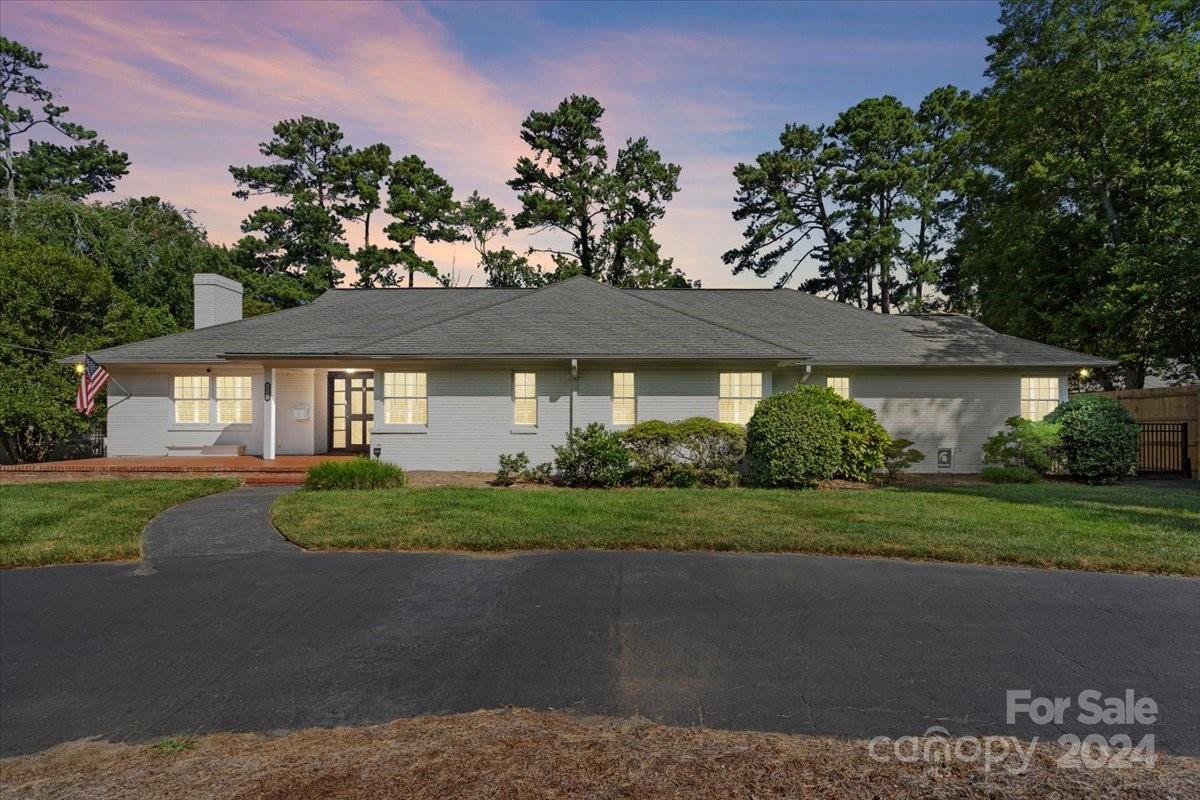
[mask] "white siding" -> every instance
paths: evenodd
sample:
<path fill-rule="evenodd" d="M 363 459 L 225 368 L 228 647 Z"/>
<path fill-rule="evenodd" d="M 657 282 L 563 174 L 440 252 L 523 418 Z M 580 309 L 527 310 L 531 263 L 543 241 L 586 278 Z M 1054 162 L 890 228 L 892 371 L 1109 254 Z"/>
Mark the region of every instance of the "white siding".
<path fill-rule="evenodd" d="M 579 428 L 593 421 L 611 425 L 611 372 L 635 372 L 638 420 L 717 416 L 720 372 L 763 370 L 763 395 L 793 389 L 803 372 L 750 362 L 696 363 L 580 362 L 572 416 L 572 384 L 569 361 L 551 362 L 402 362 L 379 367 L 377 372 L 419 370 L 427 372 L 429 425 L 418 429 L 385 425 L 382 404 L 382 378 L 377 375 L 375 435 L 382 457 L 410 469 L 494 471 L 500 454 L 525 451 L 534 464 L 553 459 L 552 445 L 561 444 L 572 423 Z M 953 448 L 955 474 L 979 471 L 982 441 L 1018 412 L 1021 375 L 1066 375 L 1058 370 L 915 368 L 814 368 L 808 382 L 823 386 L 827 375 L 849 375 L 851 396 L 874 410 L 891 435 L 911 439 L 927 457 L 915 470 L 937 473 L 937 448 Z M 170 399 L 172 376 L 197 372 L 197 367 L 132 367 L 113 365 L 112 374 L 133 393 L 123 402 L 118 387 L 109 390 L 108 445 L 110 456 L 163 455 L 171 444 L 245 444 L 249 454 L 261 454 L 263 370 L 259 367 L 212 366 L 210 375 L 251 374 L 254 418 L 251 426 L 175 426 Z M 327 369 L 281 369 L 276 371 L 277 451 L 280 455 L 327 452 Z M 538 425 L 528 433 L 513 425 L 512 372 L 531 371 L 537 373 Z M 307 420 L 294 420 L 293 408 L 308 405 Z"/>
<path fill-rule="evenodd" d="M 845 368 L 814 368 L 808 383 L 823 386 L 827 375 L 849 375 L 851 398 L 875 411 L 880 422 L 893 437 L 910 439 L 927 458 L 912 469 L 917 472 L 977 473 L 981 469 L 982 445 L 987 437 L 1004 427 L 1005 420 L 1020 413 L 1020 376 L 1025 375 L 1063 375 L 1058 371 L 1042 369 L 1022 370 L 931 368 L 913 367 L 881 369 Z M 793 389 L 802 373 L 786 369 L 777 375 L 776 384 L 780 391 Z M 953 469 L 940 471 L 937 466 L 938 448 L 952 448 Z"/>
<path fill-rule="evenodd" d="M 314 369 L 276 369 L 274 390 L 276 401 L 276 451 L 277 455 L 313 454 L 315 442 L 314 425 Z M 302 421 L 295 418 L 297 409 L 303 409 L 305 417 Z"/>
<path fill-rule="evenodd" d="M 168 446 L 179 445 L 244 444 L 248 454 L 261 454 L 263 371 L 260 367 L 221 365 L 208 367 L 191 365 L 141 367 L 114 364 L 108 368 L 116 381 L 131 393 L 126 400 L 119 385 L 108 383 L 107 450 L 109 456 L 159 456 L 168 454 Z M 252 379 L 252 423 L 248 425 L 222 425 L 214 423 L 197 426 L 175 424 L 171 396 L 174 376 L 187 374 L 232 375 L 250 375 Z"/>
<path fill-rule="evenodd" d="M 378 368 L 376 386 L 381 388 L 384 371 L 423 371 L 427 372 L 428 426 L 415 432 L 384 423 L 381 389 L 376 392 L 375 432 L 371 443 L 381 447 L 381 457 L 410 469 L 495 471 L 500 453 L 526 452 L 533 464 L 553 460 L 553 445 L 561 444 L 572 424 L 572 383 L 568 361 L 544 362 L 407 363 Z M 579 375 L 572 425 L 582 427 L 593 421 L 611 425 L 611 371 L 635 371 L 639 420 L 654 419 L 678 420 L 692 416 L 716 417 L 720 371 L 764 371 L 764 396 L 771 391 L 771 367 L 743 363 L 717 364 L 640 365 L 635 363 L 581 361 Z M 537 374 L 538 424 L 534 432 L 513 432 L 512 372 L 529 370 Z"/>
<path fill-rule="evenodd" d="M 569 364 L 475 362 L 469 365 L 419 364 L 408 363 L 377 368 L 373 444 L 380 446 L 382 459 L 397 463 L 408 469 L 483 471 L 495 471 L 500 453 L 526 452 L 534 464 L 553 459 L 552 445 L 561 443 L 568 428 L 571 382 Z M 386 425 L 383 408 L 383 371 L 424 371 L 427 375 L 428 425 L 422 429 Z M 512 372 L 529 371 L 537 373 L 538 423 L 530 432 L 515 433 L 512 393 Z"/>

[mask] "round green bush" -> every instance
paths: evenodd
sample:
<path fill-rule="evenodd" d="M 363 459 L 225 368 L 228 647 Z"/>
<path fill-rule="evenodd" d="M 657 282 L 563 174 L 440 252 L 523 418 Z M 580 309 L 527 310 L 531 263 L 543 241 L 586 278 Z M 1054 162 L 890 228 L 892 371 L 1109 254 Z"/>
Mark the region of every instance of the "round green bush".
<path fill-rule="evenodd" d="M 808 487 L 821 480 L 833 477 L 841 466 L 842 450 L 842 430 L 838 415 L 828 397 L 831 392 L 823 387 L 801 385 L 796 391 L 770 396 L 760 401 L 747 427 L 747 454 L 751 480 L 760 486 Z"/>
<path fill-rule="evenodd" d="M 842 397 L 832 390 L 824 389 L 829 401 L 838 418 L 841 429 L 841 459 L 834 477 L 860 481 L 870 480 L 873 472 L 885 466 L 885 454 L 892 437 L 878 422 L 874 411 L 856 401 Z"/>
<path fill-rule="evenodd" d="M 1140 426 L 1130 412 L 1114 400 L 1102 396 L 1080 395 L 1072 398 L 1047 415 L 1046 421 L 1061 424 L 1059 452 L 1071 476 L 1092 483 L 1111 483 L 1131 475 L 1136 470 L 1139 442 Z"/>

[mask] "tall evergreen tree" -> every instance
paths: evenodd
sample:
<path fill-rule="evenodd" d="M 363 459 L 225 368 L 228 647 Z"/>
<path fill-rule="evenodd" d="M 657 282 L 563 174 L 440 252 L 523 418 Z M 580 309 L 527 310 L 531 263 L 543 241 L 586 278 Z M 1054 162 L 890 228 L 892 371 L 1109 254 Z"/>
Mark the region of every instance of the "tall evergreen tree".
<path fill-rule="evenodd" d="M 249 234 L 238 243 L 238 250 L 253 268 L 265 274 L 285 274 L 302 277 L 311 288 L 320 290 L 336 286 L 344 276 L 336 262 L 350 257 L 341 216 L 351 199 L 353 190 L 344 163 L 352 149 L 343 143 L 343 134 L 337 124 L 305 116 L 298 119 L 280 121 L 273 128 L 273 138 L 259 145 L 260 154 L 272 160 L 265 165 L 230 166 L 229 170 L 238 186 L 233 195 L 243 200 L 260 196 L 272 196 L 284 200 L 279 206 L 260 206 L 242 222 L 242 231 Z"/>
<path fill-rule="evenodd" d="M 67 120 L 68 107 L 57 103 L 53 93 L 43 85 L 37 73 L 47 68 L 41 54 L 15 41 L 0 36 L 0 146 L 3 150 L 2 167 L 10 215 L 16 212 L 16 198 L 51 193 L 61 193 L 78 199 L 93 193 L 112 190 L 117 180 L 128 172 L 129 162 L 127 154 L 113 150 L 91 130 Z M 53 129 L 77 144 L 67 146 L 41 141 L 31 141 L 26 152 L 16 153 L 14 138 L 42 127 Z"/>
<path fill-rule="evenodd" d="M 686 279 L 661 257 L 651 229 L 665 214 L 665 205 L 678 190 L 679 166 L 666 161 L 642 139 L 628 141 L 612 167 L 599 123 L 605 109 L 594 97 L 571 95 L 550 112 L 532 111 L 522 124 L 521 139 L 533 150 L 533 157 L 521 157 L 516 164 L 517 177 L 508 182 L 518 193 L 523 209 L 512 219 L 516 228 L 541 233 L 556 231 L 569 239 L 569 249 L 551 247 L 531 248 L 531 252 L 549 253 L 557 264 L 556 278 L 577 274 L 620 285 L 655 285 L 686 283 Z"/>
<path fill-rule="evenodd" d="M 462 230 L 461 210 L 453 195 L 453 187 L 417 155 L 408 155 L 392 164 L 389 179 L 389 196 L 386 212 L 395 220 L 384 229 L 388 237 L 399 246 L 395 262 L 407 271 L 407 285 L 411 288 L 414 284 L 414 275 L 419 272 L 435 278 L 440 277 L 432 260 L 420 256 L 416 250 L 418 239 L 428 243 L 466 241 L 467 237 Z M 396 277 L 392 269 L 380 275 L 383 285 L 396 285 Z"/>
<path fill-rule="evenodd" d="M 801 265 L 810 259 L 819 265 L 820 276 L 805 283 L 801 288 L 812 293 L 830 292 L 839 302 L 848 302 L 854 295 L 845 257 L 839 246 L 844 238 L 842 227 L 843 214 L 833 195 L 839 152 L 830 142 L 825 127 L 788 124 L 779 138 L 780 148 L 760 154 L 752 164 L 738 163 L 733 174 L 738 184 L 733 219 L 746 223 L 743 246 L 725 252 L 723 259 L 736 275 L 748 269 L 761 277 L 770 276 L 782 268 L 775 284 L 781 287 L 789 283 Z"/>
<path fill-rule="evenodd" d="M 391 169 L 391 150 L 387 145 L 379 143 L 349 152 L 338 162 L 347 188 L 346 197 L 338 209 L 339 216 L 348 221 L 361 223 L 363 233 L 363 245 L 352 255 L 356 263 L 357 279 L 354 285 L 364 288 L 370 288 L 383 281 L 397 263 L 398 253 L 394 249 L 382 247 L 372 243 L 372 218 L 382 209 L 384 185 Z"/>

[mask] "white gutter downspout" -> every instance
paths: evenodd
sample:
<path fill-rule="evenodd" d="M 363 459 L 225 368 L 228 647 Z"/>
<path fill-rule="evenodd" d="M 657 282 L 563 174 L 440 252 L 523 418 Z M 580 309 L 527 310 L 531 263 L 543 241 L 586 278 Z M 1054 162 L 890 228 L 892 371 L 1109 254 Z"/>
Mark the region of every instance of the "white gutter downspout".
<path fill-rule="evenodd" d="M 569 406 L 569 431 L 574 430 L 574 410 L 577 398 L 578 386 L 578 358 L 571 358 L 571 396 Z"/>
<path fill-rule="evenodd" d="M 801 384 L 807 383 L 807 382 L 811 376 L 812 368 L 811 364 L 806 364 L 805 367 L 804 373 L 800 381 Z"/>

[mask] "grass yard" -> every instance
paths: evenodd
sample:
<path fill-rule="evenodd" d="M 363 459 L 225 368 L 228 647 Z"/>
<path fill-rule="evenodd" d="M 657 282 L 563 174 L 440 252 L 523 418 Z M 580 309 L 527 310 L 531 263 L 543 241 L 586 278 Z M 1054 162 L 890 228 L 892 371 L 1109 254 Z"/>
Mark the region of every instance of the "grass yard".
<path fill-rule="evenodd" d="M 534 490 L 451 488 L 292 493 L 277 500 L 272 513 L 276 526 L 292 541 L 311 550 L 431 549 L 485 551 L 581 548 L 793 552 L 880 556 L 1109 571 L 1130 571 L 1200 575 L 1200 493 L 1135 487 L 1095 487 L 1058 483 L 1033 485 L 931 485 L 873 490 L 798 491 L 743 489 L 715 490 Z"/>
<path fill-rule="evenodd" d="M 141 534 L 144 527 L 154 516 L 172 505 L 234 487 L 239 483 L 233 479 L 156 480 L 148 479 L 16 484 L 0 486 L 0 568 L 96 561 L 136 559 L 140 556 Z"/>

